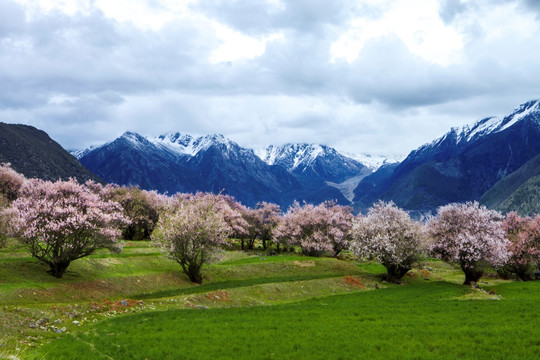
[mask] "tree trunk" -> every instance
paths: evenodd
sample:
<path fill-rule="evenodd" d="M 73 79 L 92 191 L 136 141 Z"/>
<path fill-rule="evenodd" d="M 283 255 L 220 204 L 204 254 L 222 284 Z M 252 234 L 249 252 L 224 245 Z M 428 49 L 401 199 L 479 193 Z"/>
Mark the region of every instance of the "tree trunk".
<path fill-rule="evenodd" d="M 203 279 L 200 271 L 201 267 L 195 265 L 191 265 L 184 269 L 184 271 L 189 278 L 193 283 L 202 284 Z"/>
<path fill-rule="evenodd" d="M 62 277 L 70 263 L 69 261 L 65 261 L 63 262 L 53 263 L 49 263 L 49 265 L 51 269 L 49 272 L 55 277 L 59 279 L 62 278 Z"/>
<path fill-rule="evenodd" d="M 402 278 L 410 269 L 410 267 L 402 266 L 400 265 L 389 264 L 385 265 L 386 269 L 387 269 L 386 280 L 393 283 L 399 284 Z"/>
<path fill-rule="evenodd" d="M 267 245 L 266 240 L 263 239 L 262 241 L 263 249 L 266 250 L 267 249 Z"/>
<path fill-rule="evenodd" d="M 519 279 L 523 281 L 527 281 L 534 280 L 534 274 L 535 270 L 533 267 L 526 265 L 521 265 L 516 267 L 516 274 Z"/>
<path fill-rule="evenodd" d="M 473 268 L 466 268 L 462 267 L 463 272 L 464 270 L 465 276 L 465 280 L 463 284 L 464 285 L 476 285 L 478 281 L 482 276 L 484 271 Z"/>
<path fill-rule="evenodd" d="M 276 248 L 278 255 L 280 252 L 280 244 L 278 243 L 276 243 Z"/>
<path fill-rule="evenodd" d="M 241 250 L 245 250 L 244 241 L 244 239 L 241 239 Z"/>

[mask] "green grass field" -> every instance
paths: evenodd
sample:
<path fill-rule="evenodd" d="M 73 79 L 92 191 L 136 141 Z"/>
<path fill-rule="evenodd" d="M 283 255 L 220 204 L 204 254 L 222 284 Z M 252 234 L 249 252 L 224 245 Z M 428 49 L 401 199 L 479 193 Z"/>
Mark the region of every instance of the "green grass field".
<path fill-rule="evenodd" d="M 45 273 L 46 268 L 18 248 L 0 250 L 0 358 L 39 359 L 325 359 L 540 359 L 539 317 L 540 282 L 525 283 L 500 280 L 492 276 L 481 279 L 481 290 L 462 286 L 463 276 L 458 269 L 431 259 L 405 276 L 403 286 L 383 283 L 379 275 L 385 271 L 379 264 L 306 257 L 291 254 L 276 256 L 251 255 L 237 251 L 228 251 L 220 262 L 204 269 L 204 285 L 192 285 L 173 261 L 167 259 L 145 242 L 128 243 L 122 255 L 113 255 L 103 252 L 73 263 L 63 279 L 59 280 Z"/>

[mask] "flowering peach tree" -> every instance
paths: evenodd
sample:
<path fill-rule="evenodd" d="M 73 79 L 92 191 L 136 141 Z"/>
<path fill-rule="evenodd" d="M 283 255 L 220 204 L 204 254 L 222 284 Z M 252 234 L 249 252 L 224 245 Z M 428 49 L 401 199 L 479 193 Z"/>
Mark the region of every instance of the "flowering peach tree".
<path fill-rule="evenodd" d="M 340 206 L 330 202 L 322 203 L 316 206 L 309 204 L 305 204 L 302 206 L 296 201 L 283 217 L 274 234 L 275 240 L 278 244 L 297 245 L 301 247 L 303 254 L 311 256 L 321 256 L 328 252 L 335 257 L 344 249 L 348 247 L 353 215 L 350 207 Z"/>
<path fill-rule="evenodd" d="M 6 242 L 6 236 L 8 231 L 7 227 L 10 221 L 8 212 L 4 210 L 17 198 L 19 190 L 25 180 L 24 176 L 12 169 L 9 163 L 7 164 L 0 164 L 0 247 L 4 246 Z"/>
<path fill-rule="evenodd" d="M 233 231 L 231 227 L 226 221 L 222 209 L 223 205 L 216 195 L 199 193 L 193 196 L 179 198 L 175 206 L 162 214 L 151 237 L 154 243 L 159 246 L 174 260 L 179 263 L 183 271 L 193 283 L 202 283 L 201 269 L 204 264 L 213 260 L 218 249 L 226 244 L 229 235 Z"/>
<path fill-rule="evenodd" d="M 118 228 L 126 223 L 126 219 L 122 216 L 122 210 L 118 203 L 104 200 L 85 186 L 78 184 L 75 180 L 51 182 L 35 179 L 24 181 L 19 193 L 21 195 L 13 202 L 9 211 L 12 217 L 10 223 L 11 233 L 19 239 L 28 249 L 33 257 L 49 265 L 51 274 L 57 278 L 61 278 L 72 261 L 89 255 L 99 248 L 106 248 L 114 252 L 121 251 L 121 245 L 118 239 L 120 235 Z"/>
<path fill-rule="evenodd" d="M 433 238 L 432 253 L 444 261 L 458 264 L 465 274 L 464 285 L 475 285 L 483 274 L 487 266 L 502 266 L 509 258 L 508 246 L 509 246 L 503 226 L 503 218 L 501 214 L 478 204 L 478 202 L 470 202 L 463 204 L 450 204 L 439 208 L 437 216 L 428 223 L 430 236 Z"/>
<path fill-rule="evenodd" d="M 419 222 L 413 221 L 405 211 L 396 207 L 392 202 L 386 203 L 381 201 L 369 209 L 367 216 L 358 216 L 353 220 L 351 250 L 359 259 L 376 259 L 387 268 L 387 280 L 396 283 L 407 273 L 426 250 L 423 228 Z"/>
<path fill-rule="evenodd" d="M 273 238 L 273 234 L 275 229 L 279 223 L 280 219 L 281 210 L 279 205 L 272 203 L 262 202 L 257 204 L 254 210 L 254 219 L 253 223 L 255 230 L 256 237 L 260 239 L 263 244 L 263 248 L 266 249 L 268 244 Z"/>
<path fill-rule="evenodd" d="M 522 218 L 515 212 L 509 212 L 503 223 L 503 227 L 506 233 L 509 241 L 507 244 L 510 255 L 508 260 L 504 266 L 498 270 L 504 273 L 516 274 L 519 279 L 525 281 L 534 279 L 534 274 L 540 263 L 540 214 L 533 218 L 528 217 Z"/>
<path fill-rule="evenodd" d="M 243 208 L 242 215 L 247 224 L 246 231 L 243 237 L 241 237 L 243 250 L 247 247 L 247 249 L 253 249 L 256 239 L 262 240 L 263 248 L 266 249 L 268 244 L 273 238 L 273 233 L 280 220 L 280 215 L 281 211 L 279 205 L 266 202 L 259 202 L 254 209 L 248 208 Z M 247 246 L 244 245 L 245 241 Z"/>
<path fill-rule="evenodd" d="M 15 200 L 18 196 L 19 189 L 20 189 L 25 179 L 24 176 L 18 173 L 12 169 L 9 163 L 0 164 L 0 203 L 11 202 Z"/>

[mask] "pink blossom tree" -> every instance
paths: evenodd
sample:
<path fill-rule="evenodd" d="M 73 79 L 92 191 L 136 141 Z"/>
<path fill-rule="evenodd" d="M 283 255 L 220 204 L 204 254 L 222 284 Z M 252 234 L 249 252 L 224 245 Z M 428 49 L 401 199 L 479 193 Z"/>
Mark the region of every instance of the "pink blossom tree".
<path fill-rule="evenodd" d="M 348 247 L 353 215 L 350 207 L 340 206 L 330 202 L 322 203 L 316 206 L 309 204 L 305 204 L 302 206 L 296 201 L 282 218 L 280 223 L 277 227 L 274 234 L 275 240 L 278 244 L 297 245 L 301 247 L 303 254 L 311 256 L 321 256 L 327 253 L 337 256 L 342 250 Z"/>
<path fill-rule="evenodd" d="M 503 228 L 507 234 L 509 242 L 507 243 L 510 256 L 508 260 L 504 266 L 498 269 L 499 273 L 508 274 L 515 274 L 520 279 L 525 281 L 534 279 L 534 273 L 540 263 L 540 214 L 533 218 L 528 217 L 522 218 L 515 212 L 509 212 L 503 223 Z"/>
<path fill-rule="evenodd" d="M 267 248 L 267 244 L 273 239 L 273 234 L 275 229 L 279 223 L 280 219 L 281 210 L 279 205 L 272 203 L 265 202 L 261 202 L 256 205 L 254 212 L 253 226 L 254 225 L 256 237 L 262 241 L 263 247 L 265 249 Z"/>
<path fill-rule="evenodd" d="M 220 209 L 222 205 L 215 195 L 198 193 L 194 196 L 181 198 L 174 207 L 162 214 L 151 237 L 153 242 L 164 250 L 170 257 L 181 265 L 183 271 L 193 283 L 202 283 L 201 269 L 204 264 L 213 260 L 218 249 L 225 244 L 233 229 L 225 220 L 223 213 Z"/>
<path fill-rule="evenodd" d="M 483 274 L 487 266 L 491 265 L 496 267 L 504 264 L 509 257 L 508 248 L 508 242 L 503 226 L 503 218 L 501 214 L 478 204 L 477 202 L 469 202 L 464 204 L 450 204 L 439 208 L 437 216 L 430 221 L 428 225 L 430 235 L 433 239 L 432 252 L 444 261 L 459 264 L 465 275 L 464 285 L 475 285 Z"/>
<path fill-rule="evenodd" d="M 242 215 L 247 224 L 244 235 L 241 239 L 242 241 L 242 249 L 253 249 L 256 239 L 262 240 L 263 248 L 266 249 L 269 243 L 273 238 L 273 232 L 280 220 L 280 213 L 281 213 L 279 205 L 266 202 L 262 202 L 257 204 L 255 209 L 245 208 L 242 211 Z M 247 246 L 243 246 L 245 241 Z"/>
<path fill-rule="evenodd" d="M 122 234 L 123 238 L 127 240 L 138 240 L 149 239 L 152 232 L 158 221 L 160 212 L 166 202 L 163 196 L 154 191 L 150 191 L 142 190 L 137 187 L 116 187 L 110 190 L 111 199 L 119 203 L 122 207 L 124 212 L 124 216 L 129 219 L 130 223 L 123 229 Z"/>
<path fill-rule="evenodd" d="M 9 219 L 9 212 L 4 211 L 18 196 L 19 190 L 25 180 L 24 176 L 18 173 L 12 169 L 9 163 L 5 164 L 0 164 L 0 248 L 5 245 L 7 236 Z"/>
<path fill-rule="evenodd" d="M 387 203 L 381 201 L 369 209 L 367 216 L 359 216 L 354 219 L 352 229 L 351 251 L 360 259 L 376 259 L 388 269 L 386 277 L 389 282 L 399 283 L 401 278 L 407 273 L 426 251 L 426 243 L 423 228 L 419 222 L 413 221 L 405 211 L 396 207 L 393 202 Z"/>
<path fill-rule="evenodd" d="M 51 182 L 35 179 L 27 180 L 22 186 L 19 198 L 13 202 L 9 211 L 12 217 L 10 224 L 11 233 L 19 239 L 29 250 L 32 256 L 49 265 L 51 274 L 57 278 L 61 278 L 71 262 L 75 260 L 89 255 L 99 248 L 107 248 L 112 251 L 121 251 L 121 245 L 118 241 L 120 234 L 118 228 L 126 223 L 126 219 L 122 215 L 121 207 L 114 201 L 103 201 L 99 196 L 83 185 L 78 184 L 75 180 Z"/>
<path fill-rule="evenodd" d="M 14 201 L 18 196 L 19 189 L 20 189 L 25 179 L 23 175 L 18 173 L 12 169 L 9 163 L 0 164 L 0 205 L 7 205 L 7 203 Z"/>

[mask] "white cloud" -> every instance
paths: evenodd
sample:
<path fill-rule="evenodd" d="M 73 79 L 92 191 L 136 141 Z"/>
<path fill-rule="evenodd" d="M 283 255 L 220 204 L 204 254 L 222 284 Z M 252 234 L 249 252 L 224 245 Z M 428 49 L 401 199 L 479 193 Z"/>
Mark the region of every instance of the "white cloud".
<path fill-rule="evenodd" d="M 215 21 L 213 21 L 213 26 L 216 32 L 216 34 L 222 43 L 219 47 L 212 52 L 209 59 L 211 63 L 217 63 L 230 62 L 240 60 L 249 60 L 260 56 L 264 54 L 268 42 L 282 40 L 284 37 L 283 33 L 272 33 L 268 35 L 255 37 L 246 35 L 238 31 L 234 30 Z"/>
<path fill-rule="evenodd" d="M 412 53 L 428 61 L 443 65 L 451 64 L 460 61 L 460 51 L 463 47 L 462 37 L 456 29 L 451 26 L 445 24 L 439 16 L 439 3 L 434 0 L 398 0 L 377 3 L 378 11 L 382 13 L 381 17 L 374 18 L 361 16 L 352 20 L 347 29 L 332 45 L 332 61 L 336 61 L 342 58 L 349 62 L 356 60 L 359 56 L 366 43 L 390 35 L 395 35 L 402 41 Z"/>

